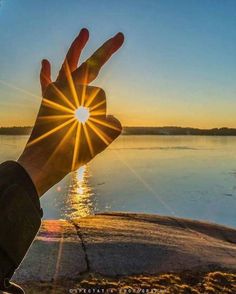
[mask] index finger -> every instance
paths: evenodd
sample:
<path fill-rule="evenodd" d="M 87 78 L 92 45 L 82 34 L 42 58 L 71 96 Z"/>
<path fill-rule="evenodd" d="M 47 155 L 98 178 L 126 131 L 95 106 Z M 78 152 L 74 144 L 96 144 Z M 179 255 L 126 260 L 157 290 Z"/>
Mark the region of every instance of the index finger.
<path fill-rule="evenodd" d="M 105 42 L 99 49 L 95 51 L 92 56 L 85 61 L 78 69 L 73 72 L 73 76 L 76 82 L 80 84 L 88 84 L 92 82 L 97 76 L 101 68 L 109 59 L 122 45 L 124 41 L 124 36 L 122 33 L 118 33 L 112 38 Z"/>

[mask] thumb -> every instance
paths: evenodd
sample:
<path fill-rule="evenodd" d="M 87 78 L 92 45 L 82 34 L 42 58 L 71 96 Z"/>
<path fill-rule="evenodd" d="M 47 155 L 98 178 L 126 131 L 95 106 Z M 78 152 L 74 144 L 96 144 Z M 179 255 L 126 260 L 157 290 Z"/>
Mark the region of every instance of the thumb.
<path fill-rule="evenodd" d="M 43 59 L 42 62 L 40 74 L 40 80 L 42 92 L 43 95 L 48 85 L 52 82 L 51 79 L 51 66 L 49 61 L 45 59 Z"/>

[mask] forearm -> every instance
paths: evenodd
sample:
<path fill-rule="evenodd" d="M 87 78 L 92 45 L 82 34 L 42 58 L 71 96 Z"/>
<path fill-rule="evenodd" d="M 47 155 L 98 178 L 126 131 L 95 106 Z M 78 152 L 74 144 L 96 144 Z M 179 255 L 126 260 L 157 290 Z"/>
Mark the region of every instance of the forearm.
<path fill-rule="evenodd" d="M 53 185 L 52 181 L 46 172 L 44 172 L 42 167 L 37 163 L 37 161 L 32 158 L 29 157 L 22 154 L 20 158 L 17 161 L 25 170 L 30 177 L 34 185 L 37 192 L 38 197 L 40 197 Z"/>

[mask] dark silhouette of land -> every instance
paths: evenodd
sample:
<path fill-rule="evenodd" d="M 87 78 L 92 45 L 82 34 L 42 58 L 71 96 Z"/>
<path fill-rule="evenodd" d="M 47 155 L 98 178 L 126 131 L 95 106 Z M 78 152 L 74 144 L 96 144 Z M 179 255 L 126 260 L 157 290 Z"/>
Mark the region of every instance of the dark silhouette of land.
<path fill-rule="evenodd" d="M 17 127 L 13 126 L 15 127 L 0 127 L 0 135 L 29 135 L 31 132 L 32 131 L 32 127 L 28 126 L 21 127 Z"/>
<path fill-rule="evenodd" d="M 186 127 L 167 126 L 165 127 L 124 127 L 123 130 L 123 134 L 126 135 L 200 135 L 219 136 L 236 136 L 236 129 L 234 128 L 224 128 L 202 129 Z"/>
<path fill-rule="evenodd" d="M 236 136 L 236 128 L 230 128 L 222 127 L 224 128 L 203 129 L 186 127 L 169 126 L 164 127 L 123 127 L 122 135 L 196 135 L 219 136 Z M 28 135 L 32 132 L 32 127 L 28 126 L 22 127 L 0 127 L 0 135 Z"/>

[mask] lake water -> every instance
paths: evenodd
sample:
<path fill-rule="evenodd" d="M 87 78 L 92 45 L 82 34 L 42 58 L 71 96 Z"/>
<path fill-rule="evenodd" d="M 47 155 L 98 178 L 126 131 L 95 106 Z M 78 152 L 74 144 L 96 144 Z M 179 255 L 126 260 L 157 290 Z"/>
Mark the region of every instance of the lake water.
<path fill-rule="evenodd" d="M 236 137 L 175 136 L 122 136 L 105 151 L 96 157 L 91 163 L 68 176 L 46 193 L 42 199 L 42 206 L 44 210 L 44 218 L 55 219 L 87 215 L 105 211 L 124 211 L 153 213 L 205 220 L 236 227 Z M 0 162 L 18 157 L 27 140 L 27 136 L 0 136 Z"/>

